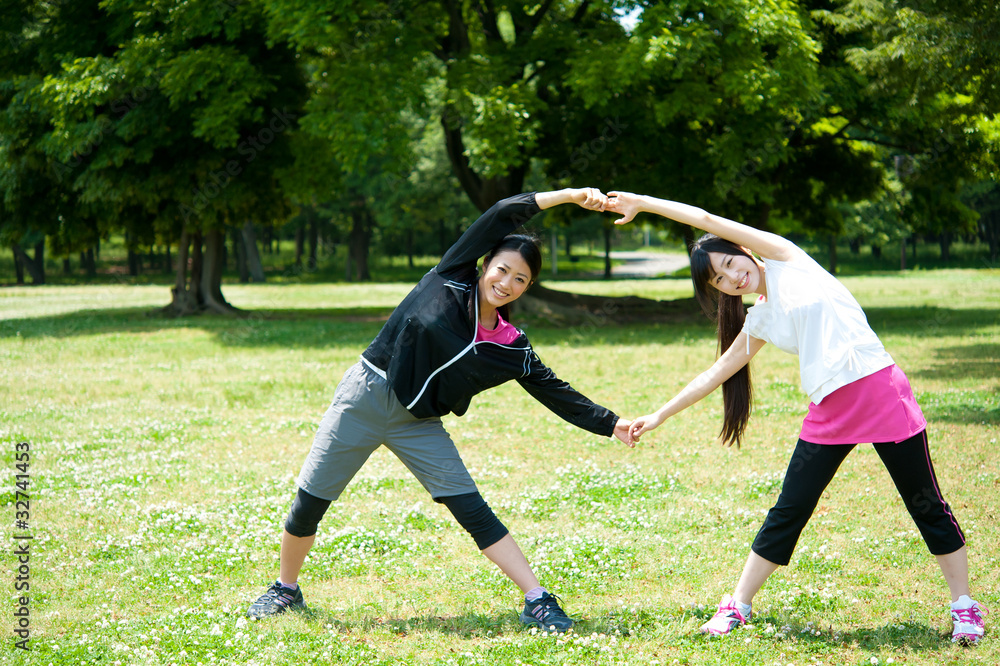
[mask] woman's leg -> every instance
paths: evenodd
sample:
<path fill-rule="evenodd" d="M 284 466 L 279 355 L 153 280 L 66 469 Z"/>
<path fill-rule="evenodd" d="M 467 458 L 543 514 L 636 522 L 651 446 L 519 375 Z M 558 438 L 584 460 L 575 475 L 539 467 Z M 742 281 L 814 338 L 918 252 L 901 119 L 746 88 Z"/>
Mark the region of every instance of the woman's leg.
<path fill-rule="evenodd" d="M 961 596 L 970 596 L 968 572 L 967 548 L 964 546 L 957 551 L 944 555 L 937 555 L 936 558 L 948 585 L 952 602 L 957 602 Z"/>
<path fill-rule="evenodd" d="M 299 488 L 286 520 L 281 543 L 279 579 L 285 586 L 294 586 L 297 582 L 299 574 L 306 557 L 314 542 L 319 523 L 332 502 L 314 496 Z"/>
<path fill-rule="evenodd" d="M 331 502 L 313 496 L 300 488 L 293 502 L 286 521 L 282 537 L 279 577 L 248 609 L 247 615 L 252 618 L 260 619 L 277 615 L 285 612 L 290 609 L 300 609 L 305 607 L 303 596 L 297 584 L 298 576 L 307 555 L 315 540 L 317 526 Z"/>
<path fill-rule="evenodd" d="M 304 537 L 297 537 L 289 533 L 287 529 L 283 531 L 281 544 L 280 559 L 279 580 L 287 586 L 292 586 L 297 583 L 298 577 L 307 555 L 315 541 L 315 534 Z"/>
<path fill-rule="evenodd" d="M 820 498 L 842 462 L 855 445 L 820 445 L 799 439 L 789 463 L 778 500 L 769 512 L 753 543 L 751 555 L 747 561 L 737 589 L 741 596 L 736 597 L 740 602 L 749 604 L 768 576 L 780 566 L 787 565 L 800 535 L 811 516 Z"/>
<path fill-rule="evenodd" d="M 524 594 L 539 587 L 539 582 L 518 545 L 510 534 L 508 533 L 497 542 L 481 551 L 486 557 L 500 568 L 520 589 Z"/>
<path fill-rule="evenodd" d="M 737 603 L 751 606 L 752 600 L 771 574 L 778 569 L 779 565 L 765 559 L 751 549 L 739 580 L 732 596 Z"/>
<path fill-rule="evenodd" d="M 921 533 L 930 552 L 935 555 L 950 590 L 952 601 L 957 601 L 960 596 L 969 594 L 967 553 L 964 535 L 950 507 L 943 498 L 932 464 L 925 430 L 909 439 L 898 443 L 877 443 L 874 447 L 888 470 L 910 514 Z"/>
<path fill-rule="evenodd" d="M 769 512 L 757 535 L 733 594 L 724 596 L 715 615 L 700 628 L 702 632 L 714 635 L 726 635 L 750 616 L 752 599 L 770 576 L 780 566 L 787 565 L 801 532 L 811 516 L 820 497 L 839 467 L 855 445 L 819 445 L 799 439 L 784 478 L 781 492 L 776 503 Z"/>

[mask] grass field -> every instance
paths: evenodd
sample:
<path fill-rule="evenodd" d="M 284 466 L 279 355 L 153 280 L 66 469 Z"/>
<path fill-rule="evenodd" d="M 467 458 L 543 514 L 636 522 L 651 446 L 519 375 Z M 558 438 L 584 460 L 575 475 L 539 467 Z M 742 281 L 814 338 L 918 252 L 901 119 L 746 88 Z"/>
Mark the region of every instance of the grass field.
<path fill-rule="evenodd" d="M 0 435 L 6 480 L 2 494 L 8 534 L 30 536 L 30 653 L 14 648 L 15 556 L 4 556 L 6 624 L 0 662 L 15 664 L 438 664 L 442 665 L 669 664 L 1000 664 L 1000 644 L 991 636 L 972 650 L 948 642 L 947 589 L 871 446 L 853 452 L 825 494 L 790 566 L 779 571 L 755 600 L 756 621 L 724 640 L 708 640 L 696 631 L 735 582 L 751 541 L 777 492 L 808 401 L 799 389 L 796 358 L 766 347 L 755 362 L 758 407 L 741 451 L 716 445 L 721 403 L 716 394 L 647 437 L 636 450 L 574 429 L 534 402 L 514 383 L 478 397 L 466 417 L 445 420 L 483 493 L 522 546 L 543 582 L 579 621 L 575 633 L 552 638 L 521 629 L 518 592 L 390 454 L 378 452 L 327 515 L 301 579 L 310 613 L 250 624 L 242 617 L 247 606 L 276 575 L 279 532 L 295 488 L 294 479 L 340 375 L 354 362 L 409 284 L 293 284 L 225 287 L 228 299 L 256 314 L 240 321 L 211 316 L 165 320 L 148 314 L 169 299 L 165 287 L 101 284 L 0 290 Z M 910 379 L 926 415 L 938 476 L 969 540 L 974 595 L 988 606 L 1000 607 L 996 495 L 1000 487 L 1000 271 L 996 270 L 941 270 L 843 279 L 865 307 L 873 326 Z M 711 325 L 590 325 L 566 328 L 529 320 L 526 328 L 542 358 L 584 393 L 629 417 L 653 410 L 714 359 Z M 665 298 L 691 295 L 686 280 L 559 284 L 568 290 Z M 15 528 L 16 443 L 30 443 L 29 530 Z"/>

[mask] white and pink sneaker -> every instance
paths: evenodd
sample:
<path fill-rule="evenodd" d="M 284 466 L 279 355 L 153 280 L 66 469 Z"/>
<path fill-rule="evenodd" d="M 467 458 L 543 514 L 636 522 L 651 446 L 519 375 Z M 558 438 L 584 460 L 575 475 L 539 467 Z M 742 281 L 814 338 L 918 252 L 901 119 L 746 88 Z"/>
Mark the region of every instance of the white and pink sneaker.
<path fill-rule="evenodd" d="M 984 634 L 985 628 L 984 615 L 988 612 L 980 604 L 964 594 L 955 602 L 951 604 L 951 614 L 953 626 L 952 642 L 968 645 L 977 643 Z"/>
<path fill-rule="evenodd" d="M 700 627 L 700 632 L 715 636 L 728 635 L 736 626 L 744 624 L 752 617 L 751 607 L 739 604 L 729 595 L 724 595 L 714 616 L 707 622 Z"/>

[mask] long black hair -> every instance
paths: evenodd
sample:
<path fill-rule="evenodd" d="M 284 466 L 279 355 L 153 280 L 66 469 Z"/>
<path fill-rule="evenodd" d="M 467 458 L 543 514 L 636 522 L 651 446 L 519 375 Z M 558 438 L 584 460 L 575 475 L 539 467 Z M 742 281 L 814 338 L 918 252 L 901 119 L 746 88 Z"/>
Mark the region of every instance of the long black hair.
<path fill-rule="evenodd" d="M 484 269 L 496 255 L 509 251 L 515 251 L 524 259 L 531 273 L 530 282 L 534 283 L 541 271 L 543 262 L 539 239 L 535 236 L 524 234 L 509 234 L 503 238 L 484 256 L 483 263 Z M 509 304 L 505 304 L 496 310 L 505 321 L 510 321 Z M 470 317 L 474 317 L 474 304 L 470 302 Z"/>
<path fill-rule="evenodd" d="M 717 332 L 720 355 L 726 352 L 742 330 L 746 314 L 741 297 L 722 293 L 711 284 L 716 272 L 710 262 L 709 251 L 732 255 L 741 255 L 753 259 L 751 255 L 741 246 L 712 234 L 705 234 L 691 245 L 690 257 L 691 273 L 696 298 L 707 316 L 717 322 Z M 753 394 L 749 363 L 722 384 L 724 421 L 720 435 L 723 443 L 730 446 L 734 443 L 739 447 L 752 410 Z"/>

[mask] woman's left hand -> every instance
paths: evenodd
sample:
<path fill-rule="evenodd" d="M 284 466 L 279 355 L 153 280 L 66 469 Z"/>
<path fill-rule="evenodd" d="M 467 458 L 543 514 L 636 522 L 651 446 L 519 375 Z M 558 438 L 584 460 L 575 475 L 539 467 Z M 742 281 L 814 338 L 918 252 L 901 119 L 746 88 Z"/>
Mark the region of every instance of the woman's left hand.
<path fill-rule="evenodd" d="M 631 448 L 635 448 L 635 442 L 630 435 L 630 431 L 631 421 L 620 417 L 614 428 L 614 436 Z"/>
<path fill-rule="evenodd" d="M 573 201 L 582 207 L 588 210 L 599 211 L 603 212 L 606 208 L 608 204 L 608 197 L 596 188 L 581 188 L 573 190 L 572 197 Z"/>
<path fill-rule="evenodd" d="M 640 196 L 626 192 L 617 192 L 613 191 L 608 194 L 608 203 L 605 210 L 623 215 L 623 217 L 613 222 L 617 225 L 624 225 L 631 221 L 638 213 L 642 211 Z"/>

